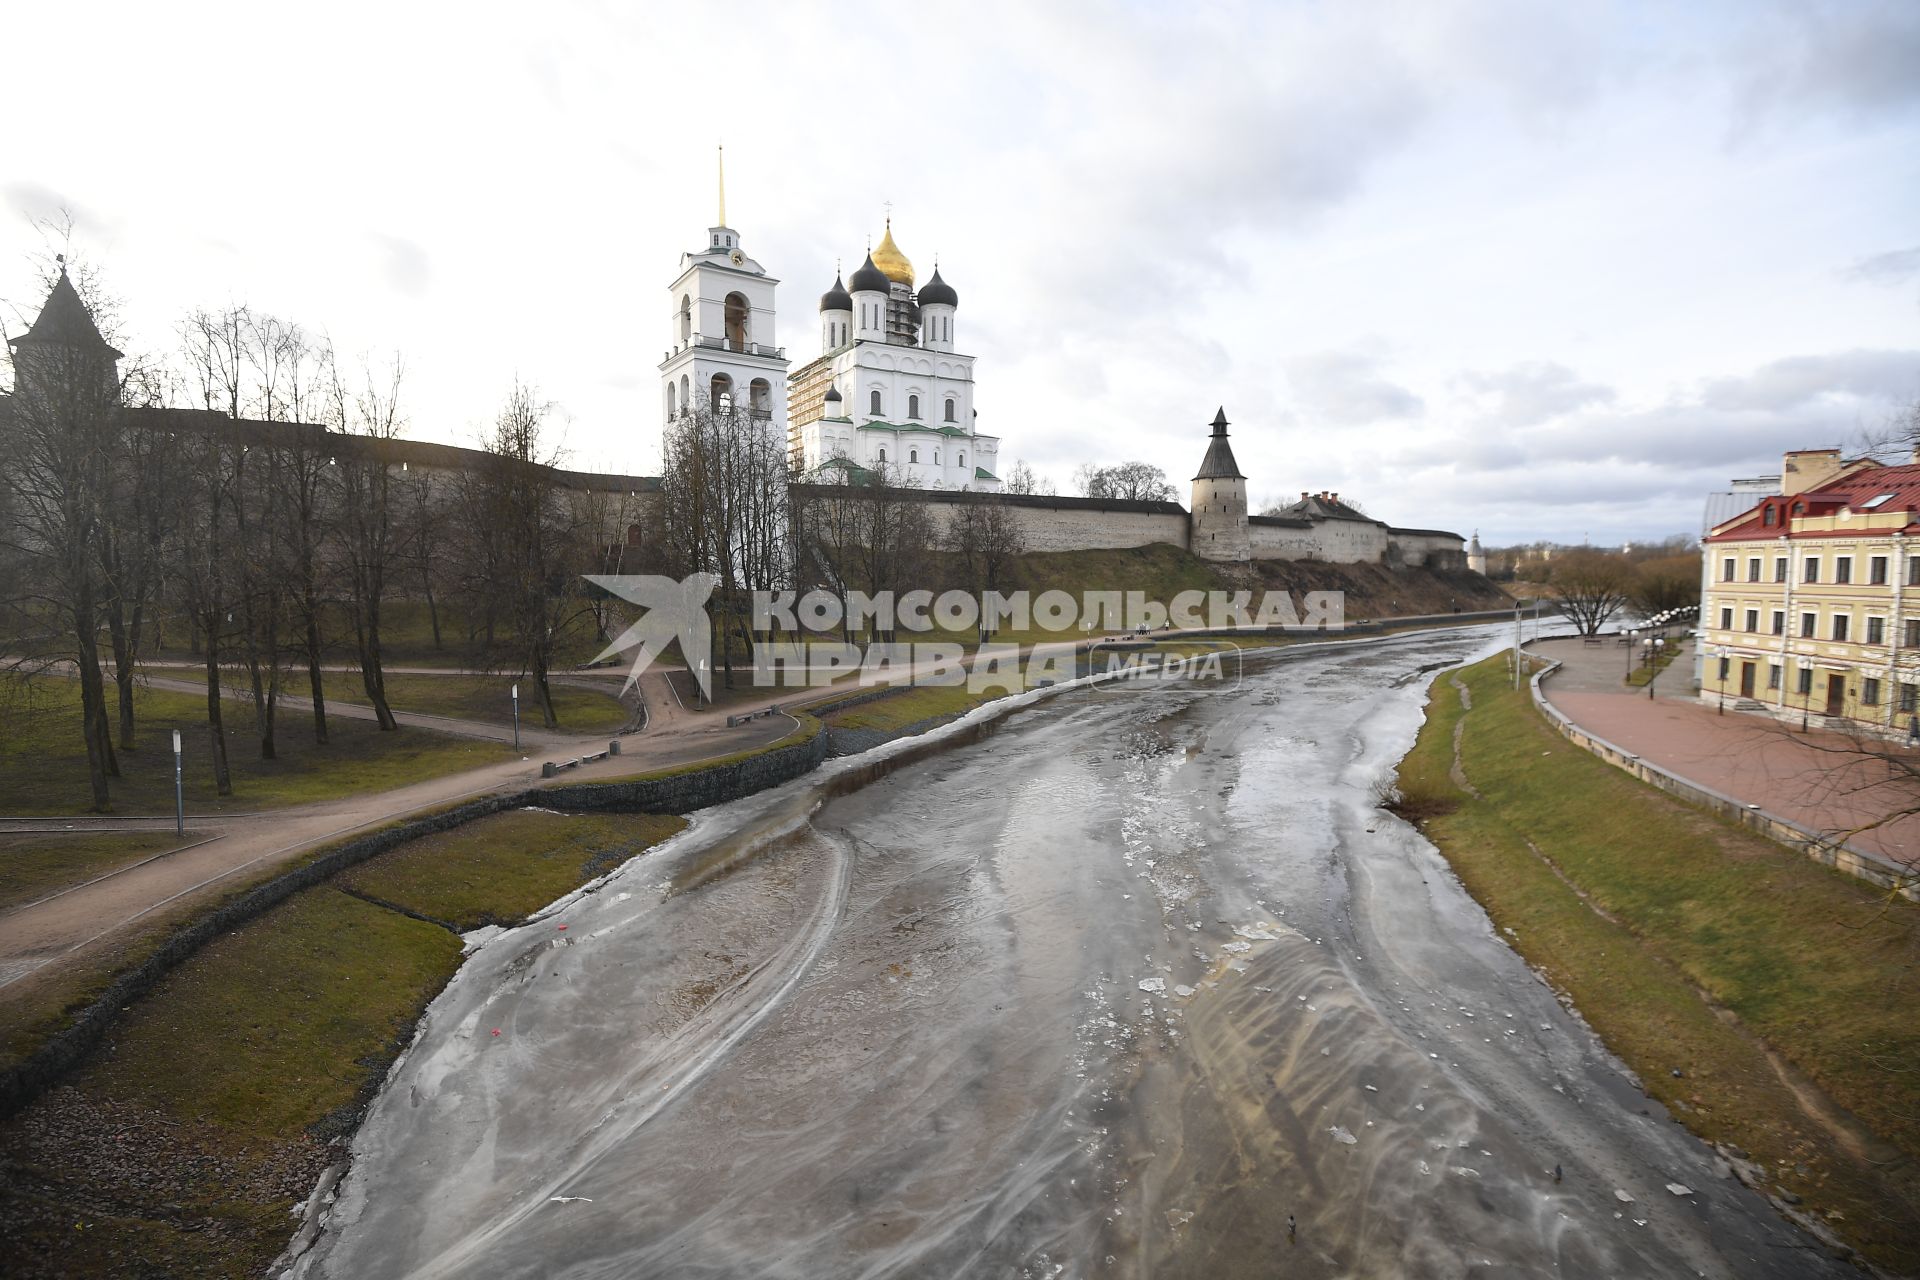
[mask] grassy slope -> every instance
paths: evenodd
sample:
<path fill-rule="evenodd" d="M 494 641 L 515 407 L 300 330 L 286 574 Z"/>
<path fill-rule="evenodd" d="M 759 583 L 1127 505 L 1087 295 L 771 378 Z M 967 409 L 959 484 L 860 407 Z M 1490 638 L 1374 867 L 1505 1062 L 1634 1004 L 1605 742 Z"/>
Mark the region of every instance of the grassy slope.
<path fill-rule="evenodd" d="M 217 797 L 212 778 L 210 735 L 202 696 L 155 689 L 136 690 L 136 750 L 118 752 L 122 778 L 109 780 L 113 812 L 164 814 L 174 809 L 171 731 L 179 727 L 184 737 L 184 781 L 188 813 L 244 812 L 391 788 L 480 766 L 506 757 L 505 745 L 410 728 L 382 734 L 370 722 L 330 718 L 328 746 L 318 746 L 311 741 L 310 717 L 283 710 L 277 721 L 277 760 L 260 760 L 250 704 L 227 703 L 224 716 L 233 795 Z M 84 750 L 78 727 L 79 688 L 71 681 L 36 682 L 33 705 L 9 710 L 8 732 L 0 741 L 0 815 L 77 814 L 90 809 Z"/>
<path fill-rule="evenodd" d="M 1744 1146 L 1815 1212 L 1842 1215 L 1833 1224 L 1876 1260 L 1910 1268 L 1920 1261 L 1911 1230 L 1913 1174 L 1880 1167 L 1808 1115 L 1761 1048 L 1762 1041 L 1908 1157 L 1920 1153 L 1920 1111 L 1913 1074 L 1883 1068 L 1920 1059 L 1920 910 L 1666 797 L 1560 738 L 1503 678 L 1496 658 L 1466 673 L 1474 709 L 1465 712 L 1445 676 L 1437 680 L 1420 742 L 1402 766 L 1401 785 L 1416 806 L 1441 812 L 1423 825 L 1470 889 L 1526 957 L 1566 994 L 1653 1094 L 1705 1138 Z M 1448 777 L 1455 725 L 1465 716 L 1461 766 L 1483 801 L 1459 791 Z M 1550 858 L 1592 901 L 1584 904 L 1539 856 Z M 1739 1020 L 1717 1016 L 1709 1000 Z"/>
<path fill-rule="evenodd" d="M 897 732 L 930 719 L 958 716 L 1004 691 L 970 693 L 964 685 L 907 687 L 878 698 L 826 714 L 825 720 L 832 728 Z"/>
<path fill-rule="evenodd" d="M 104 833 L 0 834 L 0 911 L 27 904 L 53 891 L 83 882 L 134 863 L 181 843 L 180 838 L 170 832 Z"/>
<path fill-rule="evenodd" d="M 321 1140 L 344 1130 L 427 1004 L 458 966 L 460 945 L 453 932 L 343 892 L 348 881 L 424 916 L 512 921 L 685 826 L 679 818 L 501 814 L 386 854 L 336 882 L 309 890 L 200 951 L 130 1012 L 107 1050 L 73 1080 L 0 1130 L 7 1175 L 0 1196 L 0 1270 L 12 1275 L 133 1274 L 254 1275 L 284 1246 L 293 1225 L 287 1211 L 333 1154 Z M 136 1271 L 114 1262 L 134 1255 L 145 1265 Z M 130 1163 L 142 1170 L 131 1182 L 121 1172 Z"/>
<path fill-rule="evenodd" d="M 385 676 L 389 706 L 395 710 L 508 725 L 512 719 L 512 677 L 450 673 L 446 675 L 397 674 Z M 625 726 L 630 714 L 612 691 L 616 687 L 610 682 L 606 691 L 552 681 L 550 686 L 562 732 L 611 732 Z M 356 673 L 329 672 L 326 678 L 328 700 L 363 704 L 367 701 L 361 680 Z M 523 727 L 540 727 L 541 717 L 530 683 L 521 680 L 520 716 Z M 288 688 L 295 693 L 305 692 L 304 677 Z"/>

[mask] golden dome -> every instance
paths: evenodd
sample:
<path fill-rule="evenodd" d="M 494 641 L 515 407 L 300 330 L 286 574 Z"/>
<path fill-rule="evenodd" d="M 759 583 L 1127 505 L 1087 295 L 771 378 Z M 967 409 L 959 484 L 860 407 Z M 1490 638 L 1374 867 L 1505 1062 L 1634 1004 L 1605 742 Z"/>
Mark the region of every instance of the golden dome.
<path fill-rule="evenodd" d="M 898 247 L 892 238 L 889 218 L 884 236 L 879 246 L 872 250 L 871 256 L 874 263 L 891 281 L 911 288 L 914 282 L 914 272 L 911 262 Z"/>

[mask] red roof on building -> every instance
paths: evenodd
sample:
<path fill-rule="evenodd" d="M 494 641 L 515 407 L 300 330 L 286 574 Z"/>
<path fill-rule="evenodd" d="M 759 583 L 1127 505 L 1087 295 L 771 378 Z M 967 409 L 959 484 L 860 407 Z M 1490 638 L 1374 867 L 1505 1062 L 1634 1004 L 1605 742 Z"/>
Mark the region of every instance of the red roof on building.
<path fill-rule="evenodd" d="M 1789 514 L 1807 516 L 1830 515 L 1847 508 L 1856 513 L 1906 512 L 1909 516 L 1904 528 L 1909 531 L 1920 529 L 1916 514 L 1920 512 L 1920 463 L 1869 468 L 1834 480 L 1818 488 L 1798 494 L 1766 498 L 1731 524 L 1708 538 L 1708 542 L 1751 540 L 1756 537 L 1775 537 L 1789 530 L 1787 519 L 1767 526 L 1762 514 L 1770 505 Z M 1796 536 L 1857 537 L 1864 531 L 1857 529 L 1840 529 Z M 1796 506 L 1803 504 L 1804 510 L 1796 512 Z"/>

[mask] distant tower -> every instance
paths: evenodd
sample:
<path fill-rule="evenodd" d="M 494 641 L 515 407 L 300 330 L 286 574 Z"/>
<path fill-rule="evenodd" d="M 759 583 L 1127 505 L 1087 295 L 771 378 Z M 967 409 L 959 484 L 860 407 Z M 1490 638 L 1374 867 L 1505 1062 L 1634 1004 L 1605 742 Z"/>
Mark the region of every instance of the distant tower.
<path fill-rule="evenodd" d="M 669 290 L 670 344 L 661 366 L 664 410 L 669 421 L 711 403 L 714 407 L 746 410 L 784 440 L 786 433 L 787 359 L 775 342 L 775 292 L 778 281 L 741 250 L 739 233 L 726 224 L 723 169 L 718 194 L 719 224 L 709 228 L 709 243 L 702 250 L 682 255 L 680 269 Z"/>
<path fill-rule="evenodd" d="M 98 429 L 94 416 L 115 411 L 120 390 L 116 363 L 123 355 L 105 340 L 71 281 L 62 258 L 59 274 L 39 315 L 25 334 L 8 340 L 13 349 L 15 381 L 12 409 L 16 414 L 36 418 L 42 430 L 63 434 Z"/>
<path fill-rule="evenodd" d="M 1469 571 L 1484 575 L 1486 571 L 1486 557 L 1476 529 L 1466 549 L 1467 565 Z"/>
<path fill-rule="evenodd" d="M 1215 415 L 1208 450 L 1192 483 L 1190 548 L 1197 557 L 1211 561 L 1245 563 L 1251 560 L 1245 477 L 1239 471 L 1228 438 L 1228 424 L 1222 406 Z"/>

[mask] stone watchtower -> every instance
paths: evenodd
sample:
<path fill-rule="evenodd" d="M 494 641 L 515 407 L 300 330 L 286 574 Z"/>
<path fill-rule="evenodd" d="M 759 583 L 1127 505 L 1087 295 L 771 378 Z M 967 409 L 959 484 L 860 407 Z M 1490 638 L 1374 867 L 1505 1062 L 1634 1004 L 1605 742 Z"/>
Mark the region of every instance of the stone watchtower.
<path fill-rule="evenodd" d="M 1190 548 L 1194 555 L 1210 561 L 1246 563 L 1251 559 L 1246 479 L 1239 471 L 1228 438 L 1223 406 L 1217 411 L 1208 450 L 1192 483 L 1190 527 Z"/>

